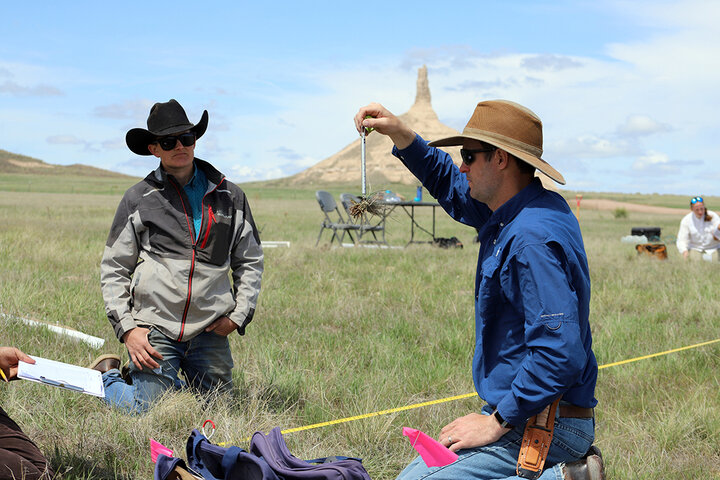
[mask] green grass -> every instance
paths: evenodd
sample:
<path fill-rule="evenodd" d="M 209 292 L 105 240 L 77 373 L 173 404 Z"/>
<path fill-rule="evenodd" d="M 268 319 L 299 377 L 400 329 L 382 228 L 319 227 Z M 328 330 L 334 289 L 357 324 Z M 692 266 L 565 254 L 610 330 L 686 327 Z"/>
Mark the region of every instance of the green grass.
<path fill-rule="evenodd" d="M 0 404 L 25 429 L 66 478 L 151 478 L 148 437 L 152 437 L 183 455 L 186 436 L 210 417 L 219 426 L 213 440 L 247 448 L 250 434 L 276 426 L 292 428 L 474 391 L 470 372 L 474 335 L 472 293 L 477 255 L 473 229 L 455 223 L 438 211 L 438 236 L 457 236 L 465 245 L 464 249 L 442 250 L 424 244 L 397 250 L 329 248 L 327 231 L 315 248 L 321 217 L 313 189 L 278 185 L 245 184 L 263 240 L 291 241 L 291 248 L 266 248 L 266 269 L 257 313 L 245 336 L 231 336 L 236 387 L 233 397 L 201 401 L 186 393 L 171 394 L 145 416 L 129 416 L 107 409 L 95 398 L 21 381 L 0 387 Z M 110 182 L 104 189 L 79 191 L 79 186 L 69 179 L 39 179 L 24 191 L 22 176 L 0 177 L 0 298 L 2 313 L 62 324 L 107 339 L 102 350 L 17 322 L 4 322 L 2 345 L 15 345 L 28 353 L 84 366 L 100 353 L 127 354 L 115 338 L 105 317 L 99 285 L 99 264 L 108 230 L 124 184 Z M 704 478 L 720 475 L 720 394 L 720 343 L 601 370 L 598 379 L 597 442 L 606 457 L 608 479 Z M 631 213 L 616 219 L 611 211 L 580 211 L 593 285 L 591 309 L 595 351 L 600 365 L 720 338 L 720 298 L 715 291 L 719 265 L 682 262 L 672 244 L 666 262 L 636 257 L 633 246 L 619 242 L 634 226 L 659 225 L 665 236 L 675 234 L 680 217 Z M 373 479 L 393 478 L 415 455 L 400 429 L 407 425 L 434 435 L 448 422 L 482 406 L 480 399 L 472 398 L 285 435 L 291 451 L 301 459 L 338 454 L 361 457 Z M 408 218 L 398 210 L 388 222 L 388 238 L 393 245 L 404 245 L 409 231 Z M 685 207 L 683 203 L 657 196 L 656 205 Z M 350 186 L 326 186 L 336 196 L 343 191 L 358 192 Z M 390 186 L 411 199 L 415 187 Z M 430 221 L 429 212 L 423 212 L 421 222 Z"/>
<path fill-rule="evenodd" d="M 90 177 L 81 174 L 75 175 L 65 173 L 63 176 L 13 173 L 0 173 L 0 191 L 9 192 L 60 193 L 101 194 L 120 195 L 140 179 L 126 176 Z"/>

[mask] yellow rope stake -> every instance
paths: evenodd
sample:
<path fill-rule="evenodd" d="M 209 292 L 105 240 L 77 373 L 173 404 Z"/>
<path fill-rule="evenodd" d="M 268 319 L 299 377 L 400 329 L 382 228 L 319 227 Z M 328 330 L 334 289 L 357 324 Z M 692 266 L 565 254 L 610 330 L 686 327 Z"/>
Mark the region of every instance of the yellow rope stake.
<path fill-rule="evenodd" d="M 464 394 L 410 405 L 344 418 L 314 424 L 310 425 L 282 430 L 282 434 L 297 432 L 317 428 L 378 416 L 405 411 L 422 407 L 453 401 L 474 397 L 478 394 L 474 392 L 472 393 Z M 652 354 L 599 366 L 598 369 L 602 369 L 634 362 L 694 348 L 720 342 L 720 338 L 714 340 Z"/>

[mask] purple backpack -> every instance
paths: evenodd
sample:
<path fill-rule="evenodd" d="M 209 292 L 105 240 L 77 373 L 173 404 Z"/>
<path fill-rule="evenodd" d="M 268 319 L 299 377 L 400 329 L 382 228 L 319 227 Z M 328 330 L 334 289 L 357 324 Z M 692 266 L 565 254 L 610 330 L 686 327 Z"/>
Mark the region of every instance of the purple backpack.
<path fill-rule="evenodd" d="M 187 462 L 190 469 L 200 474 L 206 480 L 279 480 L 267 463 L 262 459 L 236 446 L 226 448 L 213 444 L 197 430 L 193 430 L 186 444 Z"/>
<path fill-rule="evenodd" d="M 185 470 L 206 480 L 371 480 L 359 459 L 344 457 L 330 457 L 304 461 L 293 456 L 289 451 L 279 428 L 275 427 L 267 436 L 260 432 L 255 433 L 251 440 L 250 453 L 236 446 L 226 448 L 213 444 L 197 430 L 193 430 L 186 444 L 187 465 L 180 459 L 159 455 L 155 470 L 155 480 L 166 480 L 177 477 L 171 474 L 180 470 Z"/>
<path fill-rule="evenodd" d="M 291 454 L 282 436 L 280 428 L 276 426 L 267 436 L 260 432 L 253 434 L 251 441 L 250 452 L 266 461 L 279 478 L 286 480 L 371 480 L 369 475 L 362 465 L 361 460 L 356 458 L 340 457 L 329 457 L 306 461 L 298 459 Z"/>

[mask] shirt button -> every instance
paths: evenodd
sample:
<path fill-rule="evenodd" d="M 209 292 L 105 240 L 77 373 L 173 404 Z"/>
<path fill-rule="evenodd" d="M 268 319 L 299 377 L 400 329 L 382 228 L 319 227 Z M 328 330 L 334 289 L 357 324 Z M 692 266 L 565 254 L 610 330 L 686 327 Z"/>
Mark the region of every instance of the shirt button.
<path fill-rule="evenodd" d="M 499 225 L 501 226 L 499 227 L 504 227 L 504 223 L 501 222 Z"/>
<path fill-rule="evenodd" d="M 493 244 L 495 245 L 497 241 L 498 240 L 493 240 Z"/>

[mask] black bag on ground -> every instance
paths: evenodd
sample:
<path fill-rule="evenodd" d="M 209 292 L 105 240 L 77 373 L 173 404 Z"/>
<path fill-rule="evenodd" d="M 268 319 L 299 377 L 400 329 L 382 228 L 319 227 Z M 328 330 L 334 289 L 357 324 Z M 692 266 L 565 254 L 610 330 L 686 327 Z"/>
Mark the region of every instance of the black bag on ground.
<path fill-rule="evenodd" d="M 252 437 L 250 449 L 251 453 L 265 460 L 272 470 L 281 478 L 285 480 L 370 480 L 370 476 L 363 467 L 360 459 L 344 457 L 330 457 L 306 461 L 298 459 L 291 454 L 282 436 L 280 428 L 276 427 L 267 435 L 257 431 Z"/>
<path fill-rule="evenodd" d="M 458 238 L 453 236 L 454 237 L 448 238 L 437 237 L 433 239 L 433 245 L 437 246 L 441 248 L 463 248 L 463 244 L 459 240 Z"/>

